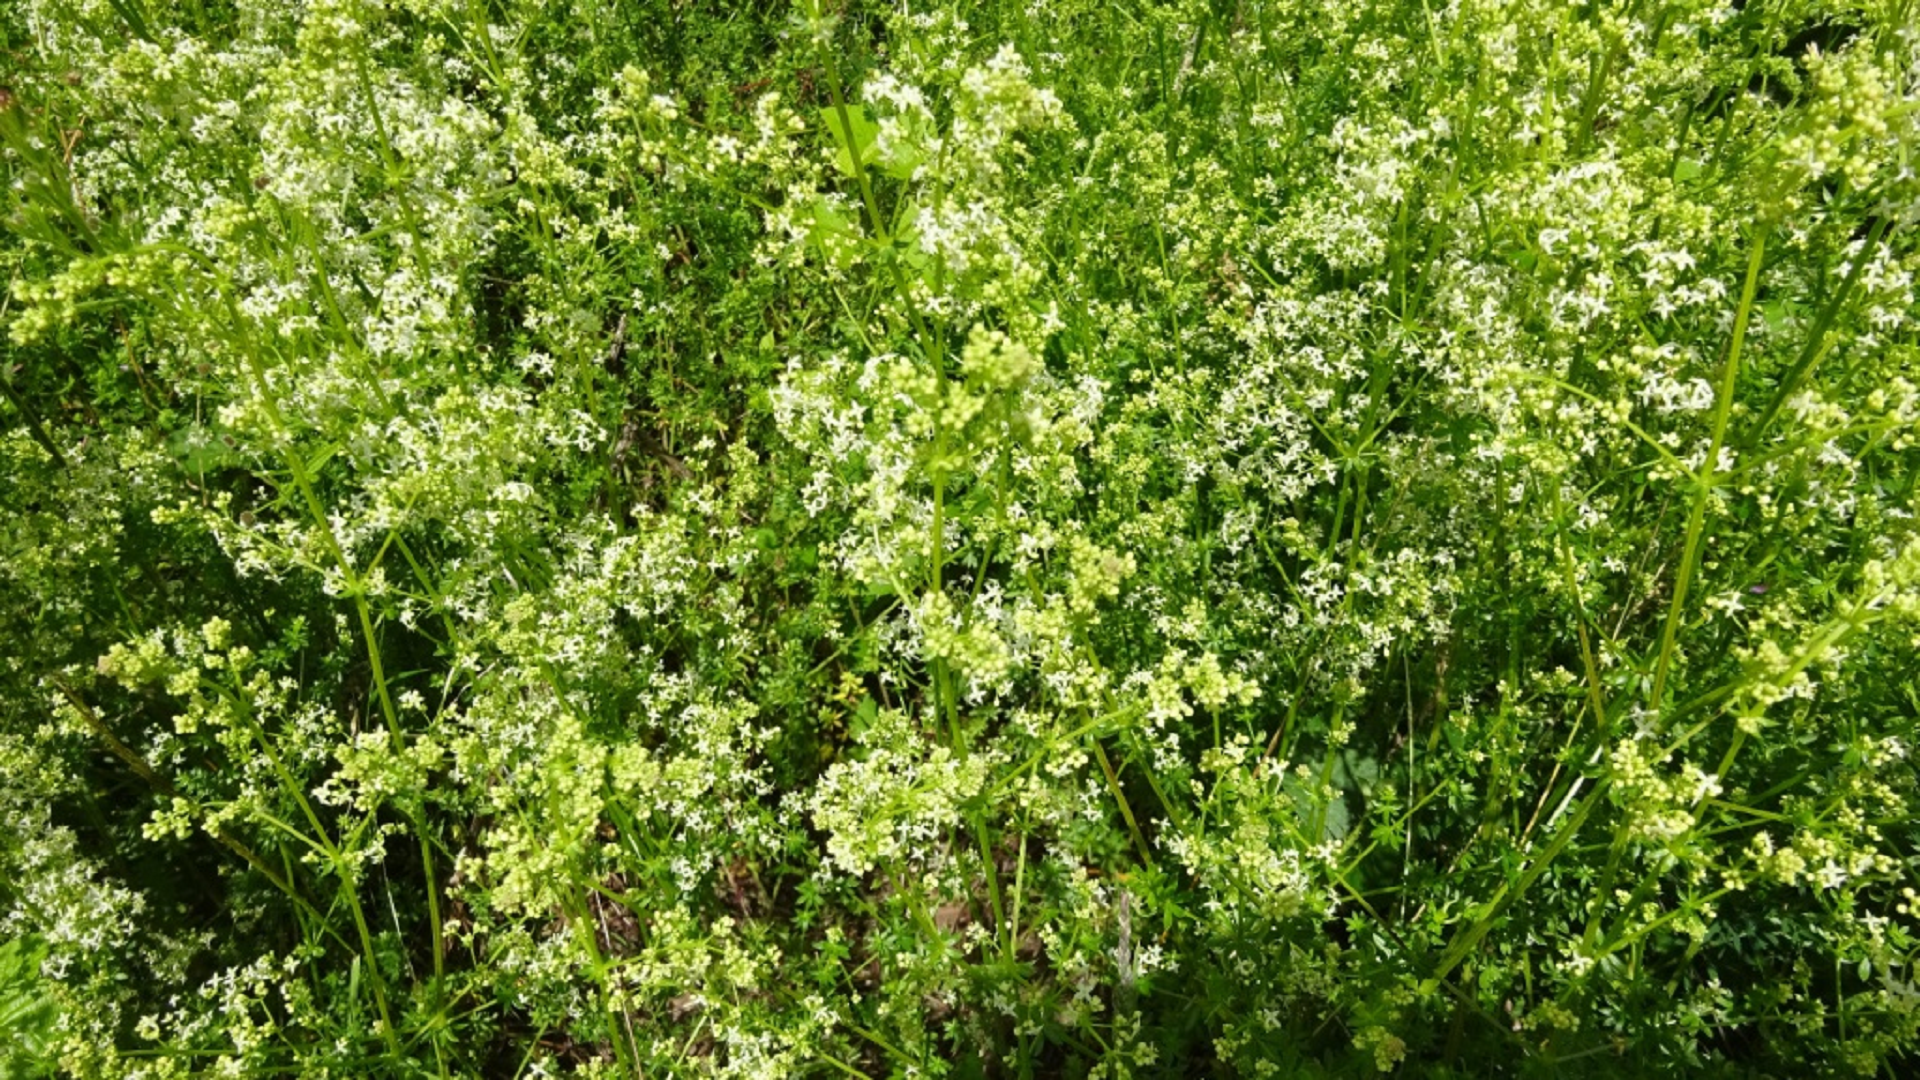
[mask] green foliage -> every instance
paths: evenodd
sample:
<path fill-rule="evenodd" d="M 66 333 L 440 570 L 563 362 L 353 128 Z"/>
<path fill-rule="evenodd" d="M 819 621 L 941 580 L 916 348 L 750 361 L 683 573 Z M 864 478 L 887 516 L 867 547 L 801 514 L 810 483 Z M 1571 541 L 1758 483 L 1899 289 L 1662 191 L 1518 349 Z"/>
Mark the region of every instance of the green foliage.
<path fill-rule="evenodd" d="M 44 942 L 23 936 L 0 944 L 0 1076 L 22 1079 L 51 1075 L 49 1050 L 56 1018 L 56 1004 L 41 980 L 40 968 L 46 954 Z"/>
<path fill-rule="evenodd" d="M 0 1063 L 23 1076 L 611 1076 L 1906 1075 L 1920 1056 L 1914 747 L 1920 738 L 1920 180 L 1920 17 L 1912 2 L 1212 0 L 881 5 L 492 0 L 26 0 L 0 9 L 0 214 L 0 939 Z"/>

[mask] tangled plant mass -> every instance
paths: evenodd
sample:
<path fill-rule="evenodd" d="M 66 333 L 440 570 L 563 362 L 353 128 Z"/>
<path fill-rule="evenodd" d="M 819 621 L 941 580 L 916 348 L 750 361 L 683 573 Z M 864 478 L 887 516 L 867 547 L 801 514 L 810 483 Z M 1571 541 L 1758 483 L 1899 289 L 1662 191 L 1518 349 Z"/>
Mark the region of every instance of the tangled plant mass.
<path fill-rule="evenodd" d="M 0 269 L 0 1073 L 75 1077 L 998 1076 L 1905 1076 L 1920 1066 L 1920 790 L 1920 493 L 1920 10 L 1912 0 L 1238 0 L 708 4 L 654 0 L 24 0 L 0 8 Z"/>

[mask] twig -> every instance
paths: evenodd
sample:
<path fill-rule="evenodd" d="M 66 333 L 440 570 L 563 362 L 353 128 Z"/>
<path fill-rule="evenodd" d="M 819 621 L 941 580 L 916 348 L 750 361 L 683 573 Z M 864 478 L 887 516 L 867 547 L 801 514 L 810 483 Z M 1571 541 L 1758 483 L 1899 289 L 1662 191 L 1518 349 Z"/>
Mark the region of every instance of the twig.
<path fill-rule="evenodd" d="M 179 797 L 178 789 L 165 777 L 152 768 L 139 754 L 110 731 L 98 715 L 84 700 L 73 687 L 57 676 L 49 676 L 51 680 L 91 730 L 107 745 L 108 749 L 158 792 L 169 797 Z M 265 876 L 277 887 L 318 916 L 318 909 L 286 879 L 266 863 L 264 859 L 222 825 L 214 825 L 210 831 L 217 840 Z"/>

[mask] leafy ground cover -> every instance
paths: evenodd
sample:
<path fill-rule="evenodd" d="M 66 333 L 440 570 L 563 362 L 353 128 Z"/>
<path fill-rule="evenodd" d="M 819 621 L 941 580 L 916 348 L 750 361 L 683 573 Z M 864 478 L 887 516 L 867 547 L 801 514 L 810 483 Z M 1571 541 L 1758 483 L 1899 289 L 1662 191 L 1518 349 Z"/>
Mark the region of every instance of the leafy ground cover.
<path fill-rule="evenodd" d="M 1920 1044 L 1914 730 L 1920 711 L 1919 11 L 1911 0 L 1246 0 L 703 4 L 684 0 L 20 0 L 0 7 L 0 273 L 0 1071 L 22 1076 L 1327 1076 L 1910 1075 Z"/>

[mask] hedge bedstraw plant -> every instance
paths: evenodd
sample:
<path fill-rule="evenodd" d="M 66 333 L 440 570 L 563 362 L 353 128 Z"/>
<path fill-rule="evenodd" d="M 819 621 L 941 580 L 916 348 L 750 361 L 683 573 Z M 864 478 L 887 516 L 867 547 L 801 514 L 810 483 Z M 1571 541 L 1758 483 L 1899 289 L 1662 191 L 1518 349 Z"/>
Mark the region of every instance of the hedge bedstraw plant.
<path fill-rule="evenodd" d="M 1920 307 L 1920 12 L 1910 0 L 1236 0 L 701 4 L 655 0 L 24 0 L 0 9 L 0 328 L 0 1064 L 21 1076 L 687 1076 L 1906 1075 L 1920 1058 L 1920 832 L 1913 827 L 1920 714 Z"/>

